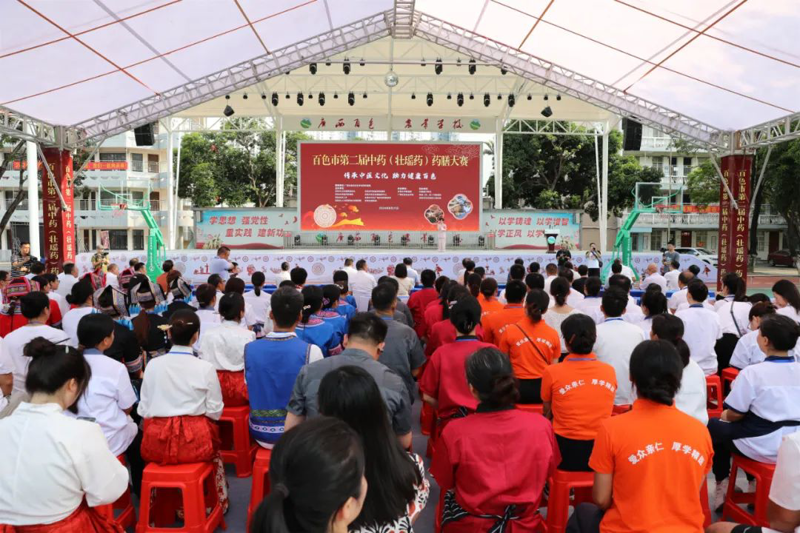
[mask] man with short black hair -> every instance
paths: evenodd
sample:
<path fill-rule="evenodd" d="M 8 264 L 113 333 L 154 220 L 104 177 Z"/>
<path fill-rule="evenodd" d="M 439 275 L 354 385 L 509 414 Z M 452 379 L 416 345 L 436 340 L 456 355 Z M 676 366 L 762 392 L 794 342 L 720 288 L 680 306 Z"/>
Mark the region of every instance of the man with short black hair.
<path fill-rule="evenodd" d="M 528 273 L 525 278 L 525 283 L 528 290 L 529 291 L 536 289 L 544 290 L 544 279 L 542 275 L 538 273 Z"/>
<path fill-rule="evenodd" d="M 438 299 L 438 293 L 434 286 L 436 279 L 435 271 L 428 269 L 421 271 L 420 278 L 423 288 L 410 295 L 407 305 L 411 312 L 415 324 L 414 329 L 420 339 L 426 334 L 426 326 L 424 318 L 424 313 L 428 304 Z"/>
<path fill-rule="evenodd" d="M 626 309 L 626 313 L 623 316 L 623 320 L 630 323 L 637 323 L 644 319 L 644 314 L 634 298 L 630 294 L 632 283 L 629 278 L 621 274 L 615 274 L 610 277 L 608 281 L 608 287 L 619 287 L 627 294 L 628 302 Z"/>
<path fill-rule="evenodd" d="M 547 294 L 550 294 L 550 286 L 552 282 L 558 275 L 558 267 L 555 263 L 550 263 L 545 266 L 545 289 L 544 289 Z"/>
<path fill-rule="evenodd" d="M 572 288 L 579 293 L 583 295 L 585 292 L 584 290 L 585 284 L 588 278 L 588 267 L 583 264 L 579 265 L 577 271 L 580 277 L 576 279 L 572 282 Z"/>
<path fill-rule="evenodd" d="M 532 262 L 528 267 L 528 272 L 531 273 L 540 273 L 541 268 L 539 263 L 537 262 Z"/>
<path fill-rule="evenodd" d="M 30 266 L 30 271 L 25 277 L 28 279 L 32 279 L 37 276 L 39 276 L 45 272 L 46 268 L 44 263 L 38 262 L 33 262 Z"/>
<path fill-rule="evenodd" d="M 29 242 L 24 241 L 20 243 L 18 253 L 11 255 L 11 277 L 14 278 L 26 276 L 30 273 L 30 266 L 39 260 L 36 257 L 31 255 L 31 247 Z"/>
<path fill-rule="evenodd" d="M 341 270 L 347 273 L 350 278 L 356 274 L 357 270 L 354 266 L 354 260 L 351 258 L 346 258 L 344 261 L 344 265 Z"/>
<path fill-rule="evenodd" d="M 678 290 L 671 295 L 669 299 L 668 306 L 671 312 L 674 313 L 680 308 L 684 306 L 688 306 L 687 301 L 687 287 L 694 278 L 694 275 L 691 271 L 687 270 L 680 273 L 678 277 Z"/>
<path fill-rule="evenodd" d="M 348 273 L 349 277 L 348 284 L 357 304 L 357 309 L 360 313 L 368 311 L 372 291 L 377 284 L 376 279 L 369 273 L 366 259 L 359 259 L 356 264 L 356 272 L 351 275 Z"/>
<path fill-rule="evenodd" d="M 587 315 L 593 318 L 596 324 L 601 324 L 605 318 L 601 310 L 602 300 L 600 293 L 602 288 L 602 283 L 599 277 L 594 276 L 586 278 L 584 286 L 584 299 L 577 304 L 575 308 Z"/>
<path fill-rule="evenodd" d="M 483 334 L 483 341 L 492 344 L 498 345 L 503 333 L 509 325 L 514 324 L 524 318 L 525 310 L 523 302 L 527 294 L 527 286 L 521 280 L 515 279 L 508 283 L 504 292 L 508 302 L 502 310 L 487 315 L 482 318 Z M 525 269 L 521 267 L 523 274 Z"/>
<path fill-rule="evenodd" d="M 209 272 L 212 274 L 219 274 L 223 281 L 227 281 L 231 274 L 235 274 L 239 272 L 239 269 L 229 260 L 231 252 L 230 248 L 226 246 L 220 246 L 217 251 L 217 255 L 209 262 Z"/>
<path fill-rule="evenodd" d="M 396 303 L 396 310 L 394 315 L 394 319 L 403 324 L 413 328 L 415 324 L 412 313 L 404 301 L 398 299 Z M 388 276 L 383 276 L 378 279 L 378 285 L 387 284 L 395 291 L 396 297 L 399 293 L 399 282 L 394 277 Z"/>
<path fill-rule="evenodd" d="M 388 367 L 378 361 L 381 352 L 385 347 L 385 340 L 388 330 L 386 322 L 378 316 L 367 313 L 357 313 L 350 322 L 348 333 L 345 341 L 346 349 L 337 356 L 324 359 L 304 366 L 298 374 L 287 409 L 287 415 L 285 427 L 287 431 L 309 417 L 318 416 L 318 391 L 320 382 L 327 373 L 342 366 L 349 365 L 360 367 L 369 373 L 375 380 L 382 394 L 395 433 L 402 447 L 407 450 L 411 444 L 411 403 L 406 384 L 399 376 Z"/>
<path fill-rule="evenodd" d="M 280 272 L 275 275 L 274 284 L 278 287 L 282 281 L 291 279 L 290 272 L 290 264 L 285 261 L 280 264 Z"/>
<path fill-rule="evenodd" d="M 416 270 L 412 268 L 413 260 L 409 257 L 405 257 L 402 262 L 406 266 L 407 270 L 407 274 L 409 278 L 413 279 L 415 287 L 420 284 L 420 278 L 419 274 Z"/>
<path fill-rule="evenodd" d="M 670 269 L 664 276 L 666 283 L 666 287 L 668 291 L 673 291 L 678 289 L 678 278 L 680 274 L 680 263 L 677 261 L 672 261 L 670 264 Z"/>
<path fill-rule="evenodd" d="M 306 283 L 308 275 L 307 271 L 301 267 L 297 266 L 289 272 L 291 281 L 295 284 L 297 290 L 301 290 Z"/>
<path fill-rule="evenodd" d="M 615 394 L 615 405 L 631 405 L 636 398 L 632 391 L 629 368 L 631 355 L 636 346 L 646 339 L 643 330 L 637 325 L 625 322 L 622 318 L 625 314 L 628 301 L 628 294 L 623 289 L 617 286 L 610 286 L 602 296 L 602 304 L 600 309 L 606 319 L 597 326 L 597 339 L 594 346 L 594 352 L 599 360 L 614 366 L 617 378 L 617 388 Z"/>
<path fill-rule="evenodd" d="M 57 291 L 59 294 L 65 298 L 71 291 L 73 285 L 78 282 L 79 271 L 76 264 L 67 262 L 69 263 L 64 263 L 62 272 L 58 276 L 60 282 Z"/>
<path fill-rule="evenodd" d="M 509 280 L 506 289 L 502 290 L 498 298 L 501 303 L 505 304 L 509 303 L 506 297 L 506 291 L 509 283 L 514 280 L 523 281 L 525 277 L 525 270 L 524 266 L 516 263 L 509 268 Z"/>
<path fill-rule="evenodd" d="M 394 371 L 403 379 L 407 387 L 410 400 L 413 405 L 415 385 L 414 378 L 418 376 L 422 366 L 426 361 L 425 355 L 419 339 L 414 330 L 394 319 L 398 298 L 392 285 L 380 282 L 372 292 L 372 301 L 376 314 L 387 322 L 388 329 L 385 341 L 385 346 L 378 360 Z"/>
<path fill-rule="evenodd" d="M 691 357 L 701 368 L 707 376 L 716 374 L 718 369 L 718 361 L 715 349 L 716 341 L 722 337 L 722 333 L 719 316 L 715 311 L 708 309 L 703 305 L 708 296 L 708 288 L 701 280 L 695 279 L 687 285 L 687 296 L 688 308 L 678 310 L 675 315 L 684 322 L 684 332 L 683 339 L 689 347 Z"/>
<path fill-rule="evenodd" d="M 680 255 L 675 249 L 675 244 L 673 240 L 669 240 L 667 246 L 667 250 L 662 255 L 662 271 L 665 272 L 669 270 L 669 265 L 674 261 L 680 262 Z"/>

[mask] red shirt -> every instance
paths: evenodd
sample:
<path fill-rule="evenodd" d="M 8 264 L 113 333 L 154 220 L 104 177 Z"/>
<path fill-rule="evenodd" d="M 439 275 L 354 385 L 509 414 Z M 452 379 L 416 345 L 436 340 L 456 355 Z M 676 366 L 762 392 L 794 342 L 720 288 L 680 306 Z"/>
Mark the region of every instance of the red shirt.
<path fill-rule="evenodd" d="M 62 320 L 62 315 L 58 303 L 54 300 L 50 300 L 50 314 L 46 325 L 55 326 L 60 324 Z"/>
<path fill-rule="evenodd" d="M 553 430 L 549 422 L 541 415 L 514 409 L 487 411 L 482 405 L 477 412 L 466 417 L 452 420 L 443 431 L 437 443 L 431 467 L 431 473 L 443 491 L 455 488 L 455 497 L 460 506 L 472 515 L 490 514 L 502 516 L 508 504 L 516 504 L 520 509 L 520 519 L 509 521 L 507 531 L 511 533 L 534 531 L 542 517 L 537 512 L 545 482 L 561 461 Z M 475 516 L 467 516 L 448 524 L 446 531 L 470 533 L 488 530 L 495 521 Z"/>
<path fill-rule="evenodd" d="M 17 306 L 16 313 L 12 315 L 4 313 L 0 313 L 0 337 L 4 338 L 5 337 L 12 332 L 28 323 L 28 319 L 21 314 Z"/>
<path fill-rule="evenodd" d="M 455 327 L 449 319 L 442 320 L 432 326 L 428 332 L 428 340 L 425 346 L 425 356 L 430 357 L 436 349 L 443 345 L 454 342 L 457 336 L 457 331 Z M 478 340 L 484 341 L 483 329 L 479 323 L 475 331 Z"/>
<path fill-rule="evenodd" d="M 424 288 L 413 293 L 408 300 L 407 304 L 412 314 L 415 324 L 414 328 L 417 334 L 421 338 L 427 334 L 427 325 L 424 318 L 426 308 L 429 303 L 438 299 L 438 292 L 433 288 Z"/>
<path fill-rule="evenodd" d="M 426 306 L 424 313 L 424 319 L 426 331 L 426 335 L 430 335 L 430 329 L 437 323 L 443 319 L 443 309 L 438 300 L 434 300 Z"/>
<path fill-rule="evenodd" d="M 455 414 L 459 407 L 464 407 L 471 411 L 477 409 L 477 400 L 472 396 L 466 379 L 465 368 L 466 359 L 476 351 L 483 348 L 490 347 L 494 348 L 494 345 L 478 341 L 476 337 L 470 336 L 460 337 L 454 342 L 439 347 L 433 354 L 429 360 L 419 384 L 422 392 L 438 400 L 438 413 L 440 418 L 446 419 Z"/>

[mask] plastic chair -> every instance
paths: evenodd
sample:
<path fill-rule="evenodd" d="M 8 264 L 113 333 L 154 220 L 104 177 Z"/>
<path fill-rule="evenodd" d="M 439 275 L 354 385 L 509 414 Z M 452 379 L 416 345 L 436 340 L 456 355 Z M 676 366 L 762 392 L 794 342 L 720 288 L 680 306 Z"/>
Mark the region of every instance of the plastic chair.
<path fill-rule="evenodd" d="M 768 527 L 767 510 L 770 489 L 775 470 L 775 465 L 757 462 L 738 454 L 733 454 L 733 458 L 728 491 L 722 514 L 723 518 L 742 524 L 757 526 Z M 735 481 L 739 469 L 753 476 L 756 482 L 756 493 L 739 493 L 735 491 Z M 742 508 L 738 504 L 754 504 L 755 508 L 752 514 L 746 508 Z"/>
<path fill-rule="evenodd" d="M 520 410 L 532 413 L 537 413 L 543 416 L 543 404 L 516 404 L 515 407 Z"/>
<path fill-rule="evenodd" d="M 733 383 L 740 372 L 740 370 L 736 368 L 732 367 L 727 367 L 722 372 L 722 380 L 725 387 L 725 391 L 729 391 Z"/>
<path fill-rule="evenodd" d="M 632 410 L 632 405 L 630 404 L 625 404 L 623 405 L 614 405 L 612 409 L 612 416 L 614 416 L 626 413 Z"/>
<path fill-rule="evenodd" d="M 140 504 L 139 522 L 136 529 L 137 533 L 164 532 L 211 533 L 219 526 L 226 529 L 215 485 L 215 469 L 212 463 L 196 463 L 162 466 L 152 463 L 146 466 L 143 477 Z M 184 515 L 184 525 L 178 528 L 166 527 L 175 521 L 176 511 L 182 506 Z M 159 492 L 156 497 L 152 498 L 153 489 L 177 489 L 181 494 L 181 498 L 173 498 L 169 491 Z M 154 517 L 153 526 L 150 519 L 152 508 Z M 211 507 L 211 513 L 206 514 L 207 507 Z"/>
<path fill-rule="evenodd" d="M 96 507 L 97 512 L 103 515 L 117 523 L 124 529 L 136 525 L 136 512 L 132 503 L 130 487 L 128 487 L 118 500 L 111 504 Z M 124 454 L 116 457 L 122 465 L 126 466 Z M 121 511 L 121 513 L 115 517 L 114 514 L 115 511 Z"/>
<path fill-rule="evenodd" d="M 222 444 L 220 454 L 224 463 L 234 463 L 237 477 L 243 478 L 251 476 L 253 462 L 258 446 L 252 441 L 249 431 L 249 406 L 224 408 L 219 421 Z"/>
<path fill-rule="evenodd" d="M 247 527 L 247 531 L 250 531 L 250 525 L 252 517 L 258 506 L 264 498 L 270 491 L 269 468 L 272 450 L 264 448 L 259 446 L 253 466 L 253 477 L 251 487 L 250 503 L 248 508 Z"/>
<path fill-rule="evenodd" d="M 715 374 L 706 376 L 707 390 L 707 410 L 709 418 L 720 418 L 723 411 L 723 397 L 722 384 L 719 376 Z"/>
<path fill-rule="evenodd" d="M 591 491 L 594 481 L 594 472 L 570 472 L 557 469 L 549 481 L 550 489 L 547 510 L 547 525 L 550 533 L 564 533 L 569 515 L 570 497 L 570 490 L 575 489 L 574 505 L 592 500 Z"/>

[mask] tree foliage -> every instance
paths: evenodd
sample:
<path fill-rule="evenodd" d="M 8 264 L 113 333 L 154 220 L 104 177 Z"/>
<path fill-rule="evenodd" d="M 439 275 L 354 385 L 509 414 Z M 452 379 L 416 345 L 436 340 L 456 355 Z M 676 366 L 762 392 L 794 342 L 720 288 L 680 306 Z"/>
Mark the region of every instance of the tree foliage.
<path fill-rule="evenodd" d="M 716 170 L 710 160 L 707 160 L 692 170 L 687 178 L 686 187 L 689 195 L 693 203 L 705 206 L 712 203 L 716 203 L 720 201 L 720 182 Z"/>
<path fill-rule="evenodd" d="M 788 241 L 790 252 L 795 255 L 800 244 L 800 195 L 796 194 L 798 182 L 800 184 L 800 138 L 795 140 L 774 145 L 766 170 L 763 185 L 765 198 L 786 220 L 788 227 Z"/>

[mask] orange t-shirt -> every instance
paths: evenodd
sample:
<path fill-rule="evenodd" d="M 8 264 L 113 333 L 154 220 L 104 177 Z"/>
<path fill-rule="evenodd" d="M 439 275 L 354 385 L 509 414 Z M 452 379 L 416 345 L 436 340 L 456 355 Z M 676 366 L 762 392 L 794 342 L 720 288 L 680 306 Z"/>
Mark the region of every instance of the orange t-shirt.
<path fill-rule="evenodd" d="M 492 298 L 489 300 L 486 299 L 483 294 L 480 294 L 478 300 L 480 304 L 482 311 L 481 315 L 482 319 L 488 315 L 497 312 L 502 311 L 505 307 L 503 303 L 496 298 Z"/>
<path fill-rule="evenodd" d="M 553 415 L 553 425 L 555 433 L 566 438 L 578 440 L 594 440 L 602 422 L 611 416 L 617 383 L 615 369 L 609 364 L 598 361 L 594 353 L 589 354 L 570 354 L 562 363 L 546 367 L 542 378 L 541 395 L 543 402 L 550 402 Z"/>
<path fill-rule="evenodd" d="M 600 533 L 646 532 L 653 533 L 702 533 L 704 518 L 700 497 L 701 486 L 711 467 L 713 455 L 711 437 L 705 425 L 673 406 L 667 406 L 639 398 L 628 413 L 610 418 L 603 423 L 596 437 L 589 465 L 596 473 L 613 474 L 612 502 L 601 521 Z"/>
<path fill-rule="evenodd" d="M 521 320 L 525 315 L 525 310 L 522 304 L 508 304 L 501 310 L 482 318 L 481 322 L 484 330 L 484 341 L 493 344 L 498 345 L 502 336 L 508 325 L 513 324 Z"/>
<path fill-rule="evenodd" d="M 169 292 L 168 284 L 167 279 L 168 274 L 167 273 L 163 273 L 157 277 L 157 284 L 161 287 L 164 292 L 164 295 L 168 294 Z"/>
<path fill-rule="evenodd" d="M 508 326 L 503 333 L 498 345 L 501 351 L 509 355 L 514 371 L 515 376 L 519 379 L 535 379 L 542 378 L 544 370 L 552 364 L 552 360 L 560 358 L 561 352 L 560 342 L 558 332 L 541 320 L 537 323 L 532 322 L 529 318 L 525 317 L 517 323 Z"/>

